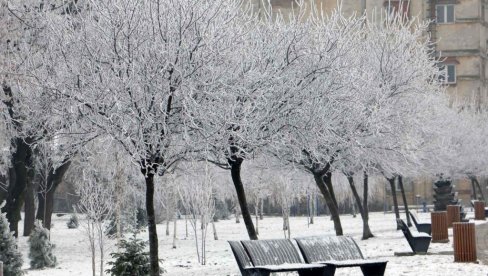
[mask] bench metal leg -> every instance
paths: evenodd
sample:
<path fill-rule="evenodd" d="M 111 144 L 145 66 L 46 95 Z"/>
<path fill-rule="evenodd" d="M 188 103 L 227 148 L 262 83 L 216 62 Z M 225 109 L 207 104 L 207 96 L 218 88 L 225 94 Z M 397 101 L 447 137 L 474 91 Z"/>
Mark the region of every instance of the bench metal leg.
<path fill-rule="evenodd" d="M 269 276 L 270 274 L 270 272 L 265 270 L 256 270 L 252 271 L 249 275 L 250 276 Z"/>
<path fill-rule="evenodd" d="M 369 264 L 360 266 L 364 276 L 383 276 L 386 268 L 387 263 L 381 263 L 379 264 Z"/>
<path fill-rule="evenodd" d="M 335 274 L 336 268 L 335 266 L 327 265 L 325 268 L 325 274 L 323 275 L 330 276 L 334 276 Z"/>

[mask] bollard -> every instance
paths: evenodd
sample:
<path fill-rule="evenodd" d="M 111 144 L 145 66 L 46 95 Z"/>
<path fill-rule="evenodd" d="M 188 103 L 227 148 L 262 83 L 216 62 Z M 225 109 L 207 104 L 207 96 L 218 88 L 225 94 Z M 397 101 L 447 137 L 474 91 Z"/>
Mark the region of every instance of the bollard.
<path fill-rule="evenodd" d="M 0 261 L 0 276 L 3 276 L 3 263 L 4 262 Z"/>
<path fill-rule="evenodd" d="M 454 262 L 477 262 L 476 246 L 475 223 L 453 223 L 453 234 L 454 258 Z"/>
<path fill-rule="evenodd" d="M 485 202 L 483 201 L 474 201 L 475 221 L 476 220 L 485 220 Z"/>
<path fill-rule="evenodd" d="M 445 211 L 438 211 L 436 212 L 431 212 L 431 217 L 432 239 L 432 243 L 445 243 L 449 242 L 448 236 L 447 217 L 447 212 Z"/>
<path fill-rule="evenodd" d="M 447 208 L 447 224 L 449 228 L 451 228 L 454 222 L 460 222 L 460 206 L 458 205 L 448 205 Z"/>

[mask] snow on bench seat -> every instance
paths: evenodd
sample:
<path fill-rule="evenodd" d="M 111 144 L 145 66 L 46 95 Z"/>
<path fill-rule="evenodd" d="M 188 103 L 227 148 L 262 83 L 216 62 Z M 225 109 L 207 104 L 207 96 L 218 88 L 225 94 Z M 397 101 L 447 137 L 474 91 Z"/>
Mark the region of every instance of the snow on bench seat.
<path fill-rule="evenodd" d="M 322 264 L 295 264 L 297 263 L 289 264 L 286 263 L 278 265 L 273 265 L 255 266 L 254 269 L 261 269 L 271 271 L 281 271 L 279 272 L 293 271 L 309 269 L 316 268 L 322 268 L 325 266 Z"/>
<path fill-rule="evenodd" d="M 412 232 L 411 230 L 411 235 L 414 237 L 429 237 L 429 238 L 432 236 L 426 233 L 414 231 Z"/>
<path fill-rule="evenodd" d="M 339 267 L 347 267 L 364 265 L 369 264 L 385 263 L 388 261 L 384 260 L 373 260 L 361 259 L 357 259 L 355 260 L 343 260 L 341 261 L 337 260 L 333 260 L 321 262 L 318 263 L 323 264 L 333 265 Z"/>

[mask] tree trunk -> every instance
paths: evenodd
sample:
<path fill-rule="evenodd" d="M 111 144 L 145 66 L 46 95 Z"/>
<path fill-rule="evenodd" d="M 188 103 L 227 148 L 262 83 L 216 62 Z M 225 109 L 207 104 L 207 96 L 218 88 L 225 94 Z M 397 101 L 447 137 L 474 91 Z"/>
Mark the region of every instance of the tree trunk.
<path fill-rule="evenodd" d="M 169 227 L 170 221 L 169 216 L 166 217 L 168 217 L 166 221 L 166 234 L 165 232 L 166 236 L 168 236 L 170 235 Z"/>
<path fill-rule="evenodd" d="M 260 210 L 259 217 L 260 215 L 260 220 L 263 220 L 264 213 L 263 215 L 264 208 L 263 205 L 264 207 L 264 198 L 261 198 L 260 203 Z"/>
<path fill-rule="evenodd" d="M 259 235 L 259 198 L 257 201 L 257 204 L 255 204 L 255 214 L 256 228 L 255 226 L 256 235 Z"/>
<path fill-rule="evenodd" d="M 369 224 L 369 217 L 367 209 L 365 209 L 362 203 L 354 183 L 354 180 L 352 176 L 347 176 L 347 179 L 349 183 L 353 196 L 356 202 L 356 204 L 359 210 L 363 223 L 363 232 L 362 239 L 365 240 L 369 238 L 374 237 L 370 229 Z M 364 181 L 367 182 L 367 180 Z"/>
<path fill-rule="evenodd" d="M 23 236 L 30 236 L 31 232 L 34 227 L 35 219 L 35 189 L 36 191 L 34 183 L 32 180 L 32 174 L 28 182 L 27 180 L 25 197 L 24 210 L 25 214 L 24 221 L 24 225 Z"/>
<path fill-rule="evenodd" d="M 32 151 L 30 146 L 21 138 L 16 138 L 14 141 L 16 150 L 12 155 L 12 166 L 9 170 L 9 182 L 6 201 L 6 204 L 3 208 L 2 212 L 5 212 L 10 225 L 10 231 L 14 231 L 14 236 L 18 238 L 18 222 L 21 218 L 20 214 L 24 199 L 26 187 L 29 180 L 28 173 L 28 167 L 32 165 Z"/>
<path fill-rule="evenodd" d="M 65 174 L 69 168 L 71 161 L 66 161 L 59 167 L 55 170 L 51 169 L 48 176 L 46 185 L 47 193 L 43 195 L 42 191 L 38 197 L 39 201 L 38 209 L 36 218 L 42 221 L 45 228 L 50 229 L 51 225 L 51 219 L 53 211 L 54 197 L 56 190 L 61 183 L 63 179 Z"/>
<path fill-rule="evenodd" d="M 1 203 L 6 199 L 7 195 L 8 183 L 8 179 L 7 175 L 8 171 L 4 174 L 0 173 L 0 203 Z"/>
<path fill-rule="evenodd" d="M 236 224 L 240 223 L 240 219 L 239 215 L 240 216 L 238 208 L 236 208 L 235 211 L 235 223 L 238 223 Z"/>
<path fill-rule="evenodd" d="M 44 221 L 45 206 L 46 200 L 46 196 L 43 192 L 39 191 L 37 192 L 38 204 L 36 216 L 36 219 L 39 220 Z"/>
<path fill-rule="evenodd" d="M 363 177 L 363 207 L 362 205 L 364 212 L 363 225 L 363 229 L 365 228 L 367 229 L 366 234 L 366 238 L 364 238 L 365 234 L 364 230 L 363 232 L 363 239 L 366 239 L 374 236 L 371 231 L 369 225 L 369 214 L 368 195 L 369 187 L 368 176 L 366 172 L 364 172 Z"/>
<path fill-rule="evenodd" d="M 177 227 L 177 218 L 175 218 L 174 221 L 173 237 L 173 241 L 172 248 L 175 249 L 176 249 L 176 245 L 177 233 L 176 235 Z"/>
<path fill-rule="evenodd" d="M 186 212 L 185 215 L 185 239 L 188 239 L 188 220 Z"/>
<path fill-rule="evenodd" d="M 159 276 L 160 274 L 159 262 L 158 249 L 158 238 L 156 228 L 156 223 L 154 207 L 154 174 L 150 173 L 145 175 L 146 189 L 146 208 L 148 224 L 149 243 L 150 251 L 150 258 L 151 276 Z"/>
<path fill-rule="evenodd" d="M 412 225 L 409 214 L 408 202 L 407 201 L 405 192 L 403 184 L 403 179 L 401 175 L 399 175 L 398 178 L 398 182 L 401 190 L 402 198 L 402 199 L 404 203 L 405 212 L 407 220 L 407 224 L 410 228 Z"/>
<path fill-rule="evenodd" d="M 326 173 L 324 176 L 324 181 L 327 186 L 327 187 L 332 198 L 332 200 L 338 211 L 338 205 L 334 190 L 332 183 L 332 173 Z"/>
<path fill-rule="evenodd" d="M 334 223 L 334 225 L 335 231 L 337 236 L 342 236 L 343 232 L 341 223 L 339 215 L 338 209 L 328 189 L 328 185 L 325 184 L 324 179 L 328 182 L 331 182 L 330 173 L 327 173 L 327 174 L 323 176 L 319 174 L 315 173 L 313 173 L 316 184 L 323 195 L 327 206 L 331 214 L 331 217 Z"/>
<path fill-rule="evenodd" d="M 213 230 L 214 240 L 218 240 L 218 237 L 215 224 L 214 220 L 211 221 Z"/>
<path fill-rule="evenodd" d="M 144 175 L 146 182 L 146 202 L 147 224 L 147 228 L 149 236 L 149 257 L 151 265 L 151 276 L 159 276 L 159 266 L 158 243 L 158 234 L 156 231 L 156 217 L 154 213 L 154 173 L 149 173 L 146 175 Z"/>
<path fill-rule="evenodd" d="M 316 214 L 315 215 L 316 209 L 316 197 L 315 193 L 313 193 L 311 194 L 311 198 L 310 217 L 310 224 L 314 224 L 314 218 Z"/>
<path fill-rule="evenodd" d="M 400 219 L 398 204 L 396 193 L 395 182 L 395 177 L 391 177 L 393 178 L 387 178 L 388 183 L 389 182 L 391 190 L 393 200 L 395 216 L 396 216 L 396 219 Z M 401 230 L 400 229 L 397 225 L 397 230 Z"/>
<path fill-rule="evenodd" d="M 241 158 L 234 157 L 234 160 L 229 159 L 228 161 L 231 167 L 231 174 L 232 178 L 236 191 L 243 219 L 250 239 L 253 240 L 257 240 L 258 238 L 257 234 L 255 230 L 250 212 L 247 203 L 245 192 L 241 178 L 240 172 L 243 159 Z"/>

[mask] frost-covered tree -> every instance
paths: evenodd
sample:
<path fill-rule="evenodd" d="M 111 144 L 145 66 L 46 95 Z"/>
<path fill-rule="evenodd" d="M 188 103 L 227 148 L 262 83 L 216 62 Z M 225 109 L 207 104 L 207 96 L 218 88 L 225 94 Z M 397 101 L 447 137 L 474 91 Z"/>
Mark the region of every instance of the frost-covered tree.
<path fill-rule="evenodd" d="M 45 227 L 49 228 L 50 224 L 55 190 L 63 178 L 69 160 L 79 145 L 86 137 L 76 124 L 66 123 L 68 116 L 57 112 L 53 107 L 54 99 L 50 97 L 43 91 L 29 88 L 30 82 L 25 78 L 33 64 L 29 61 L 33 53 L 38 53 L 46 50 L 46 26 L 45 17 L 56 14 L 61 14 L 65 17 L 69 17 L 71 13 L 69 9 L 70 1 L 58 0 L 40 2 L 35 0 L 23 1 L 1 1 L 2 9 L 0 21 L 5 28 L 0 34 L 0 58 L 2 62 L 1 76 L 2 88 L 2 101 L 8 110 L 8 118 L 11 122 L 11 127 L 10 146 L 12 155 L 9 173 L 9 191 L 7 200 L 12 203 L 6 207 L 7 215 L 13 229 L 17 234 L 17 221 L 23 200 L 17 200 L 23 198 L 25 202 L 26 223 L 24 225 L 24 235 L 28 235 L 32 229 L 35 217 L 43 221 Z M 34 158 L 37 154 L 35 145 L 41 145 L 48 151 L 52 150 L 52 153 L 42 155 L 42 159 L 48 160 L 51 165 L 50 170 L 45 173 L 46 177 L 35 177 L 34 171 L 40 171 L 34 164 Z M 36 183 L 46 179 L 51 189 L 42 189 L 48 193 L 41 192 L 37 194 L 39 204 L 37 216 L 35 212 L 34 199 L 36 195 Z M 77 139 L 69 140 L 62 139 L 64 133 L 73 131 L 77 129 Z"/>
<path fill-rule="evenodd" d="M 310 41 L 301 65 L 298 81 L 301 85 L 296 93 L 295 102 L 300 103 L 296 109 L 296 114 L 286 118 L 286 127 L 273 144 L 273 150 L 280 160 L 291 163 L 313 175 L 316 184 L 323 196 L 333 219 L 337 235 L 342 235 L 342 229 L 332 183 L 332 173 L 336 162 L 341 160 L 341 156 L 344 148 L 353 143 L 352 137 L 357 130 L 357 118 L 361 115 L 358 104 L 360 97 L 351 86 L 355 84 L 354 79 L 360 70 L 358 64 L 360 52 L 360 19 L 350 18 L 344 18 L 340 12 L 336 12 L 326 18 L 316 13 L 310 25 Z"/>
<path fill-rule="evenodd" d="M 243 162 L 259 154 L 274 138 L 286 124 L 286 119 L 298 104 L 293 98 L 300 85 L 307 85 L 301 79 L 306 73 L 300 71 L 300 65 L 305 61 L 301 58 L 304 54 L 305 46 L 310 40 L 307 36 L 307 22 L 304 16 L 303 1 L 298 1 L 297 12 L 289 16 L 275 14 L 268 8 L 259 12 L 262 16 L 254 18 L 252 24 L 243 24 L 238 33 L 240 42 L 231 52 L 225 52 L 225 62 L 211 65 L 221 71 L 225 71 L 224 79 L 210 87 L 204 86 L 193 95 L 194 101 L 189 104 L 190 111 L 194 114 L 192 127 L 196 130 L 198 141 L 204 141 L 200 151 L 208 156 L 199 158 L 208 160 L 221 168 L 229 170 L 233 182 L 243 219 L 250 239 L 258 239 L 248 206 L 244 182 L 253 180 L 242 179 L 241 172 Z"/>
<path fill-rule="evenodd" d="M 57 263 L 57 259 L 54 255 L 53 250 L 55 246 L 51 243 L 49 230 L 43 227 L 41 221 L 36 221 L 34 228 L 30 236 L 28 241 L 29 245 L 29 252 L 30 266 L 34 269 L 38 269 L 48 267 L 55 267 Z"/>
<path fill-rule="evenodd" d="M 53 102 L 59 105 L 59 112 L 67 115 L 64 119 L 77 121 L 89 131 L 110 136 L 121 145 L 124 150 L 138 166 L 146 182 L 146 205 L 151 262 L 151 275 L 158 275 L 159 267 L 158 243 L 154 207 L 154 174 L 163 174 L 186 155 L 194 145 L 186 142 L 191 132 L 186 126 L 192 114 L 186 111 L 186 102 L 197 92 L 219 84 L 225 73 L 224 67 L 215 67 L 228 52 L 234 52 L 236 44 L 241 42 L 242 30 L 248 20 L 240 1 L 229 1 L 153 0 L 147 1 L 120 0 L 103 3 L 97 1 L 77 2 L 82 11 L 68 18 L 61 14 L 45 16 L 45 51 L 40 51 L 29 56 L 31 84 L 54 98 Z M 81 6 L 86 4 L 90 9 L 82 10 Z"/>
<path fill-rule="evenodd" d="M 367 22 L 366 32 L 363 43 L 371 50 L 361 56 L 363 64 L 368 64 L 367 70 L 362 70 L 360 84 L 366 92 L 363 103 L 361 131 L 356 139 L 358 145 L 353 148 L 356 152 L 351 155 L 347 171 L 354 171 L 354 167 L 369 174 L 383 173 L 390 184 L 395 204 L 395 214 L 399 217 L 394 181 L 397 176 L 402 188 L 402 176 L 418 176 L 433 169 L 432 165 L 441 166 L 445 162 L 438 153 L 444 145 L 443 141 L 444 129 L 447 125 L 445 119 L 448 112 L 447 98 L 443 92 L 443 88 L 438 78 L 441 72 L 437 66 L 437 61 L 431 51 L 431 41 L 425 36 L 427 24 L 419 21 L 415 18 L 408 20 L 401 15 L 393 16 L 386 16 L 383 20 Z M 408 206 L 402 191 L 405 208 L 408 214 Z"/>
<path fill-rule="evenodd" d="M 8 221 L 5 214 L 0 212 L 0 259 L 3 263 L 4 275 L 23 275 L 23 271 L 21 269 L 23 261 L 22 256 L 19 250 L 17 245 L 17 241 L 10 230 Z M 0 208 L 5 204 L 4 202 L 0 204 Z"/>

